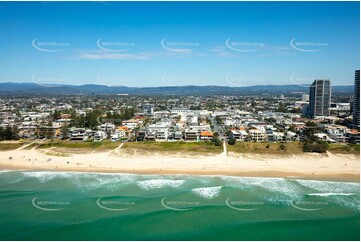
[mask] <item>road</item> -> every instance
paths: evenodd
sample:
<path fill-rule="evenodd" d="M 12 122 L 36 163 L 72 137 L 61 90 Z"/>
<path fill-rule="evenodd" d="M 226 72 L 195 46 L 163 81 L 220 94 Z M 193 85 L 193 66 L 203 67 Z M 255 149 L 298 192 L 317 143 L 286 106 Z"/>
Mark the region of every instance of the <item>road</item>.
<path fill-rule="evenodd" d="M 210 118 L 211 124 L 212 126 L 213 124 L 213 130 L 219 134 L 219 139 L 221 140 L 225 140 L 227 138 L 224 133 L 224 129 L 219 125 L 217 123 L 214 117 L 210 115 L 208 115 L 209 120 Z"/>

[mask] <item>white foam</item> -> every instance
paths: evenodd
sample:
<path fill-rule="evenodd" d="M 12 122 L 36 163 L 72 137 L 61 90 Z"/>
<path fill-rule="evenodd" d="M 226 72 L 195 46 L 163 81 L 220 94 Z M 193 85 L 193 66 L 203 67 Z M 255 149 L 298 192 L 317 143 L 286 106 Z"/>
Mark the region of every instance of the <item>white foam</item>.
<path fill-rule="evenodd" d="M 0 185 L 5 185 L 14 184 L 22 181 L 26 178 L 20 174 L 22 173 L 18 173 L 17 171 L 7 170 L 2 170 L 1 172 L 0 170 L 1 175 L 0 180 Z"/>
<path fill-rule="evenodd" d="M 359 191 L 360 187 L 359 183 L 345 182 L 318 181 L 314 180 L 297 180 L 298 183 L 310 189 L 315 190 L 307 194 L 311 196 L 330 197 L 332 196 L 332 202 L 340 205 L 345 207 L 349 207 L 355 209 L 359 211 L 360 204 L 359 195 Z"/>
<path fill-rule="evenodd" d="M 59 172 L 37 171 L 33 171 L 31 172 L 27 171 L 21 173 L 26 177 L 36 178 L 42 183 L 44 183 L 56 179 L 71 178 L 71 182 L 75 183 L 79 188 L 83 188 L 92 190 L 104 185 L 107 185 L 107 188 L 112 188 L 122 184 L 127 184 L 131 183 L 135 180 L 137 175 L 130 174 L 116 173 L 112 174 L 108 173 L 102 173 L 80 172 Z"/>
<path fill-rule="evenodd" d="M 198 196 L 203 197 L 201 198 L 211 199 L 216 197 L 219 196 L 220 192 L 222 188 L 222 186 L 218 186 L 214 187 L 209 187 L 195 188 L 191 190 L 192 192 Z"/>
<path fill-rule="evenodd" d="M 359 183 L 345 182 L 335 182 L 327 181 L 307 180 L 299 180 L 297 179 L 296 181 L 303 186 L 310 188 L 320 193 L 355 193 L 359 192 L 360 188 L 360 184 Z"/>
<path fill-rule="evenodd" d="M 254 187 L 259 187 L 267 191 L 274 192 L 280 195 L 286 196 L 286 197 L 294 199 L 301 195 L 299 188 L 296 184 L 294 184 L 287 179 L 281 178 L 274 178 L 252 177 L 238 177 L 222 176 L 220 177 L 233 187 L 241 188 L 243 190 L 252 190 L 256 188 Z"/>
<path fill-rule="evenodd" d="M 177 180 L 159 179 L 152 179 L 154 180 L 149 180 L 139 181 L 136 183 L 139 187 L 145 190 L 158 189 L 166 187 L 170 187 L 175 188 L 179 187 L 184 184 L 185 180 Z"/>
<path fill-rule="evenodd" d="M 137 175 L 124 173 L 116 173 L 112 174 L 108 173 L 85 173 L 79 176 L 76 176 L 76 183 L 80 188 L 84 188 L 90 190 L 96 189 L 100 187 L 104 187 L 111 190 L 117 189 L 121 185 L 134 183 L 137 177 Z"/>
<path fill-rule="evenodd" d="M 307 195 L 310 196 L 319 196 L 323 197 L 334 196 L 351 196 L 356 194 L 354 193 L 311 193 Z"/>
<path fill-rule="evenodd" d="M 26 177 L 31 177 L 36 178 L 41 182 L 43 183 L 54 179 L 61 178 L 67 178 L 71 176 L 71 173 L 65 172 L 56 172 L 38 171 L 27 171 L 21 173 Z"/>
<path fill-rule="evenodd" d="M 13 171 L 11 170 L 0 170 L 0 173 L 11 172 Z"/>

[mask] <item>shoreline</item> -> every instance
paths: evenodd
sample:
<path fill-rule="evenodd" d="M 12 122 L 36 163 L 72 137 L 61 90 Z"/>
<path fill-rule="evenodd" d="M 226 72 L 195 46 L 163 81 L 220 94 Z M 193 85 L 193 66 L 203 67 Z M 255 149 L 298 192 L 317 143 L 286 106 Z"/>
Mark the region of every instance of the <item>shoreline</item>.
<path fill-rule="evenodd" d="M 243 172 L 192 172 L 179 170 L 175 171 L 175 170 L 120 170 L 115 169 L 110 171 L 109 169 L 101 168 L 94 168 L 82 169 L 68 168 L 52 169 L 38 168 L 32 169 L 21 167 L 10 167 L 13 169 L 10 169 L 0 166 L 0 171 L 18 171 L 51 172 L 65 172 L 88 173 L 128 174 L 145 175 L 182 175 L 205 176 L 222 176 L 245 177 L 272 178 L 296 179 L 311 180 L 327 181 L 344 182 L 353 182 L 360 183 L 360 176 L 355 174 L 341 174 L 337 175 L 331 174 L 323 174 L 313 175 L 298 173 L 292 173 L 276 171 L 272 171 L 272 170 L 260 172 L 255 171 Z"/>
<path fill-rule="evenodd" d="M 333 181 L 360 182 L 360 156 L 335 154 L 330 153 L 324 154 L 306 154 L 290 156 L 286 157 L 282 156 L 251 154 L 237 154 L 224 152 L 220 154 L 211 156 L 197 156 L 189 157 L 189 154 L 174 156 L 169 156 L 155 152 L 153 156 L 125 156 L 120 147 L 106 152 L 92 152 L 80 154 L 67 154 L 70 156 L 56 156 L 48 154 L 54 152 L 52 148 L 46 149 L 24 149 L 25 147 L 8 151 L 0 151 L 0 170 L 52 171 L 57 172 L 80 172 L 113 173 L 149 174 L 160 175 L 196 175 L 254 177 L 266 177 L 298 179 L 327 180 Z"/>

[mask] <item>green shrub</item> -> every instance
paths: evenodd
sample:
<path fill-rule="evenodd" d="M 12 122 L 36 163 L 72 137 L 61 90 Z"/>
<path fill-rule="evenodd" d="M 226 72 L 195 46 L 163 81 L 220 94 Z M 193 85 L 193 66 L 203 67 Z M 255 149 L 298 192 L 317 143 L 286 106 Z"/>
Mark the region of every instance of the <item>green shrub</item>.
<path fill-rule="evenodd" d="M 328 150 L 329 146 L 326 142 L 313 142 L 315 143 L 306 142 L 303 146 L 303 151 L 306 152 L 324 153 Z"/>
<path fill-rule="evenodd" d="M 221 141 L 218 139 L 217 138 L 214 142 L 215 146 L 222 146 L 222 141 Z"/>
<path fill-rule="evenodd" d="M 235 138 L 231 138 L 228 140 L 228 144 L 231 145 L 235 145 L 236 143 L 236 139 Z"/>

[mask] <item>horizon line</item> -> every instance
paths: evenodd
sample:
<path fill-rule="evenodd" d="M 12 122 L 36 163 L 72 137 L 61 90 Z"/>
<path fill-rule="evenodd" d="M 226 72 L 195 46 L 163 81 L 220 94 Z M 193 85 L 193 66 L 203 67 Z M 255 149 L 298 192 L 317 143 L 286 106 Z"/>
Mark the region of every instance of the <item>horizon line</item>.
<path fill-rule="evenodd" d="M 172 87 L 219 87 L 240 88 L 254 87 L 265 86 L 298 86 L 308 88 L 303 85 L 312 85 L 312 83 L 292 84 L 260 84 L 256 85 L 238 86 L 230 86 L 224 85 L 226 86 L 218 85 L 183 85 L 175 86 L 177 85 L 169 86 L 142 86 L 138 87 L 134 86 L 111 85 L 97 84 L 90 83 L 84 84 L 55 84 L 57 83 L 51 84 L 45 83 L 23 82 L 0 82 L 0 84 L 30 84 L 37 85 L 45 87 L 64 87 L 68 86 L 79 87 L 92 85 L 93 86 L 99 86 L 113 88 L 117 87 L 136 88 L 151 88 Z M 341 86 L 345 87 L 354 86 L 354 84 L 349 84 L 347 85 L 333 85 L 335 88 L 335 86 L 339 87 Z"/>

